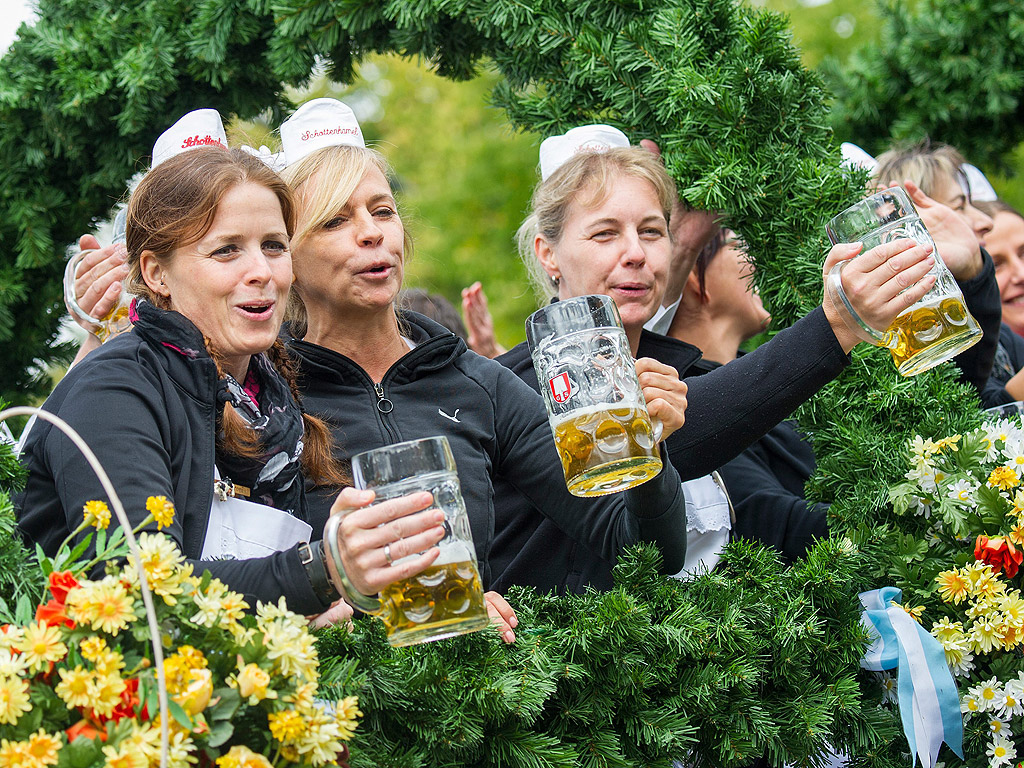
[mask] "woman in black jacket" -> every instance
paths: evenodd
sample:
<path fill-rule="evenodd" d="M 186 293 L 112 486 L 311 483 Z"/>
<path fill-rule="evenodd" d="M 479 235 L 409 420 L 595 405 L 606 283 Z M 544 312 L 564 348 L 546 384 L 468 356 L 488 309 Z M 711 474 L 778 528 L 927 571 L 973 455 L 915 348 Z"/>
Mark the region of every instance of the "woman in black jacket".
<path fill-rule="evenodd" d="M 330 454 L 330 436 L 321 422 L 303 415 L 294 398 L 295 384 L 291 363 L 278 337 L 293 276 L 288 245 L 294 222 L 292 194 L 282 179 L 249 154 L 204 146 L 169 159 L 148 173 L 132 196 L 128 208 L 127 247 L 131 289 L 139 297 L 133 304 L 134 331 L 117 336 L 70 370 L 43 405 L 84 435 L 115 484 L 129 516 L 136 524 L 145 518 L 147 497 L 163 495 L 176 505 L 174 524 L 165 529 L 200 573 L 206 568 L 251 602 L 286 599 L 293 611 L 318 615 L 338 600 L 320 556 L 308 541 L 320 538 L 319 528 L 310 529 L 302 473 L 333 483 L 342 479 Z M 61 541 L 81 523 L 83 504 L 106 496 L 89 465 L 63 434 L 46 422 L 35 425 L 22 452 L 29 479 L 19 501 L 19 526 L 51 556 Z M 235 500 L 214 502 L 216 471 L 225 489 L 230 481 L 254 503 L 239 513 L 248 520 L 257 515 L 277 532 L 270 536 L 234 523 Z"/>
<path fill-rule="evenodd" d="M 581 499 L 568 494 L 541 398 L 501 365 L 468 351 L 463 341 L 424 317 L 396 309 L 407 254 L 407 236 L 387 180 L 388 169 L 381 155 L 364 147 L 353 117 L 341 103 L 318 99 L 302 107 L 281 129 L 287 167 L 283 173 L 301 203 L 293 245 L 297 297 L 302 300 L 289 326 L 289 348 L 298 359 L 305 406 L 328 422 L 344 456 L 395 442 L 441 434 L 446 435 L 453 449 L 483 580 L 488 584 L 491 541 L 495 537 L 493 483 L 502 476 L 518 490 L 533 515 L 550 519 L 574 541 L 612 562 L 623 548 L 637 541 L 653 541 L 661 547 L 668 569 L 678 569 L 685 555 L 684 512 L 678 475 L 669 464 L 656 478 L 626 493 L 600 499 Z M 347 510 L 341 529 L 341 553 L 350 581 L 362 594 L 375 594 L 387 584 L 422 570 L 438 556 L 434 545 L 444 533 L 432 511 L 404 517 L 384 516 L 368 503 L 373 495 L 348 489 L 334 503 L 334 511 Z M 682 425 L 686 389 L 669 367 L 648 359 L 636 365 L 652 415 L 662 420 L 667 435 Z M 335 500 L 329 493 L 311 496 L 312 515 L 322 520 Z M 557 565 L 539 561 L 534 567 L 558 579 Z M 411 511 L 428 506 L 427 499 L 408 497 Z"/>
<path fill-rule="evenodd" d="M 554 170 L 542 144 L 541 156 L 546 178 L 534 191 L 531 214 L 520 230 L 520 251 L 542 296 L 561 299 L 592 293 L 609 294 L 617 303 L 634 355 L 652 356 L 690 378 L 699 371 L 700 350 L 692 345 L 645 331 L 642 327 L 660 307 L 669 269 L 670 215 L 676 191 L 659 160 L 645 149 L 619 146 L 602 152 L 591 151 L 594 142 L 580 142 L 584 151 L 568 152 Z M 667 441 L 670 458 L 684 480 L 701 478 L 733 458 L 838 374 L 849 363 L 848 353 L 858 341 L 829 304 L 824 304 L 751 354 L 727 366 L 687 380 L 689 405 L 685 425 Z M 494 585 L 499 591 L 510 584 L 528 584 L 543 590 L 578 591 L 587 585 L 606 587 L 611 585 L 611 564 L 581 551 L 554 526 L 527 513 L 510 488 L 500 490 L 493 566 L 501 568 Z M 862 315 L 877 327 L 885 327 L 932 285 L 932 277 L 923 278 L 933 262 L 926 249 L 906 239 L 873 249 L 851 262 L 844 271 L 844 283 Z M 528 349 L 524 343 L 498 358 L 533 388 L 539 388 Z M 858 255 L 858 244 L 834 245 L 823 267 L 826 275 L 835 262 Z M 534 567 L 537 561 L 560 561 L 570 578 L 555 582 Z"/>

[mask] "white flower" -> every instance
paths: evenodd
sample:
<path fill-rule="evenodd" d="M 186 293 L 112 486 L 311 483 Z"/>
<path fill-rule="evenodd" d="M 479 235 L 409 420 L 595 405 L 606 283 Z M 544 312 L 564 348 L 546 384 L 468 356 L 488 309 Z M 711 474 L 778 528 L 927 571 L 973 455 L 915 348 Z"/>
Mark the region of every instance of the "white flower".
<path fill-rule="evenodd" d="M 881 685 L 883 692 L 883 702 L 895 702 L 896 698 L 897 682 L 896 678 L 888 673 L 884 671 L 880 673 L 881 681 Z"/>
<path fill-rule="evenodd" d="M 983 706 L 977 696 L 969 693 L 961 698 L 961 702 L 960 706 L 961 712 L 968 715 L 981 712 L 983 711 Z"/>
<path fill-rule="evenodd" d="M 998 678 L 994 677 L 968 689 L 968 696 L 974 698 L 978 703 L 980 711 L 988 711 L 994 709 L 996 705 L 1003 697 L 1003 692 L 999 686 Z"/>
<path fill-rule="evenodd" d="M 973 662 L 974 656 L 971 652 L 965 651 L 958 662 L 950 665 L 953 675 L 957 677 L 967 677 L 974 671 L 975 667 Z"/>
<path fill-rule="evenodd" d="M 998 766 L 1010 764 L 1016 757 L 1016 749 L 1009 739 L 1001 735 L 996 735 L 985 752 L 990 758 L 989 765 L 993 768 L 998 768 Z"/>
<path fill-rule="evenodd" d="M 959 479 L 948 488 L 948 497 L 956 501 L 963 503 L 974 503 L 974 492 L 979 488 L 979 484 L 970 481 L 966 479 Z"/>
<path fill-rule="evenodd" d="M 929 498 L 917 496 L 913 497 L 914 505 L 913 510 L 914 514 L 920 515 L 927 519 L 931 518 L 933 506 L 933 501 Z"/>
<path fill-rule="evenodd" d="M 1019 477 L 1024 476 L 1024 438 L 1016 435 L 1007 439 L 1003 452 L 1007 465 L 1014 469 Z"/>
<path fill-rule="evenodd" d="M 1000 717 L 1008 719 L 1019 715 L 1024 714 L 1024 703 L 1022 703 L 1022 693 L 1018 681 L 1010 681 L 1004 686 L 1002 698 L 998 700 L 996 704 L 993 708 Z"/>
<path fill-rule="evenodd" d="M 997 736 L 1003 736 L 1009 739 L 1012 735 L 1009 730 L 1007 721 L 997 716 L 989 718 L 989 728 L 990 732 Z"/>

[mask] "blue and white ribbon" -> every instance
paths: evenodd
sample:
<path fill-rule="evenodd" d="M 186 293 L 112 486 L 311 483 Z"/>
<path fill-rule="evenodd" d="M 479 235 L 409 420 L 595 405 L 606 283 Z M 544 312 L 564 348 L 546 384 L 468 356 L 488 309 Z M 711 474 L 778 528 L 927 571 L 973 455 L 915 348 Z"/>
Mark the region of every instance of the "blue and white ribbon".
<path fill-rule="evenodd" d="M 940 642 L 932 636 L 900 606 L 901 591 L 893 586 L 862 593 L 858 596 L 865 609 L 861 619 L 873 641 L 861 662 L 862 667 L 875 671 L 898 668 L 897 692 L 903 728 L 913 754 L 920 758 L 923 768 L 934 768 L 941 744 L 945 741 L 958 756 L 963 758 L 963 726 L 959 703 L 959 695 Z"/>

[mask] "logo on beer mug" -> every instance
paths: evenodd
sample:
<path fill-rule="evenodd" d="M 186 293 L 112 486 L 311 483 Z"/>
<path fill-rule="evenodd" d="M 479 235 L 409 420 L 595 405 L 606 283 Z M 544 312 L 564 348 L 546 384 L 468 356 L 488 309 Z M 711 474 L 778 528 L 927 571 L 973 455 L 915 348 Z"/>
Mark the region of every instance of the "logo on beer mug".
<path fill-rule="evenodd" d="M 578 388 L 574 381 L 569 377 L 569 373 L 566 371 L 550 379 L 549 384 L 555 402 L 561 404 L 566 402 L 576 394 Z"/>

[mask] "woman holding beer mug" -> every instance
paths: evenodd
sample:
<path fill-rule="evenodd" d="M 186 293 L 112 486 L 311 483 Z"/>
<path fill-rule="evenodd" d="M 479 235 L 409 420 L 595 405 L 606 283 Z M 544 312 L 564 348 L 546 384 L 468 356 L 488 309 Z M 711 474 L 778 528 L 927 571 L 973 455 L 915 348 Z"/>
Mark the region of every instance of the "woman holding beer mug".
<path fill-rule="evenodd" d="M 339 598 L 327 575 L 309 519 L 302 474 L 330 484 L 344 479 L 331 455 L 330 435 L 322 423 L 302 413 L 293 396 L 296 389 L 292 365 L 278 336 L 292 280 L 289 240 L 294 220 L 293 196 L 282 179 L 251 155 L 205 146 L 171 158 L 147 174 L 129 200 L 126 246 L 131 288 L 138 298 L 133 305 L 134 331 L 115 337 L 70 370 L 43 405 L 85 436 L 117 488 L 128 514 L 137 524 L 148 514 L 147 498 L 163 496 L 175 506 L 174 522 L 164 528 L 199 572 L 205 569 L 244 595 L 250 604 L 286 597 L 291 609 L 307 614 L 322 614 Z M 106 498 L 101 485 L 82 455 L 60 432 L 45 421 L 33 427 L 22 454 L 29 476 L 19 503 L 19 527 L 50 556 L 69 532 L 79 527 L 85 502 Z"/>
<path fill-rule="evenodd" d="M 586 126 L 546 141 L 541 148 L 542 181 L 533 193 L 532 210 L 519 232 L 520 251 L 543 298 L 562 299 L 602 292 L 617 303 L 634 356 L 652 357 L 688 376 L 707 371 L 693 369 L 701 350 L 643 329 L 661 305 L 673 249 L 670 214 L 677 199 L 674 185 L 658 157 L 644 149 L 629 146 L 624 134 L 607 126 Z M 731 459 L 835 377 L 849 362 L 848 353 L 858 341 L 830 305 L 818 308 L 751 354 L 717 370 L 689 379 L 687 423 L 667 441 L 670 459 L 685 480 L 703 477 Z M 611 586 L 611 564 L 598 558 L 582 559 L 556 527 L 528 514 L 508 487 L 498 492 L 497 531 L 493 559 L 500 571 L 494 585 L 499 590 L 510 584 L 530 584 L 542 590 L 553 588 L 578 590 L 584 585 Z M 925 276 L 933 261 L 925 247 L 905 239 L 876 249 L 850 262 L 844 276 L 859 312 L 879 327 L 886 327 L 897 314 L 922 296 L 934 280 Z M 530 355 L 524 343 L 498 358 L 533 388 L 539 388 Z M 575 583 L 553 582 L 531 565 L 541 558 L 573 564 Z M 860 251 L 857 243 L 833 246 L 824 265 L 824 275 L 839 260 L 850 259 Z"/>
<path fill-rule="evenodd" d="M 327 420 L 346 456 L 391 443 L 445 434 L 454 454 L 484 583 L 489 583 L 489 551 L 494 532 L 494 483 L 501 477 L 518 490 L 533 515 L 550 517 L 575 545 L 612 562 L 626 545 L 649 540 L 661 546 L 669 570 L 679 568 L 684 558 L 683 508 L 678 475 L 670 466 L 647 483 L 620 495 L 586 500 L 568 494 L 541 398 L 501 365 L 468 351 L 463 341 L 426 318 L 396 309 L 409 241 L 388 182 L 388 166 L 379 154 L 366 148 L 351 110 L 335 100 L 319 99 L 302 106 L 280 129 L 287 165 L 283 175 L 295 191 L 299 212 L 292 244 L 298 299 L 289 331 L 295 337 L 288 346 L 299 361 L 305 407 Z M 347 512 L 340 529 L 340 552 L 349 580 L 358 591 L 369 596 L 426 568 L 438 554 L 433 545 L 446 534 L 432 510 L 408 516 L 431 505 L 430 494 L 406 497 L 407 508 L 372 505 L 373 493 L 346 489 L 332 509 Z M 654 361 L 640 361 L 638 368 L 651 416 L 661 419 L 666 436 L 682 425 L 686 391 L 673 370 Z M 311 505 L 325 514 L 335 499 L 328 492 L 311 497 Z M 550 567 L 543 559 L 534 564 L 540 571 Z"/>

